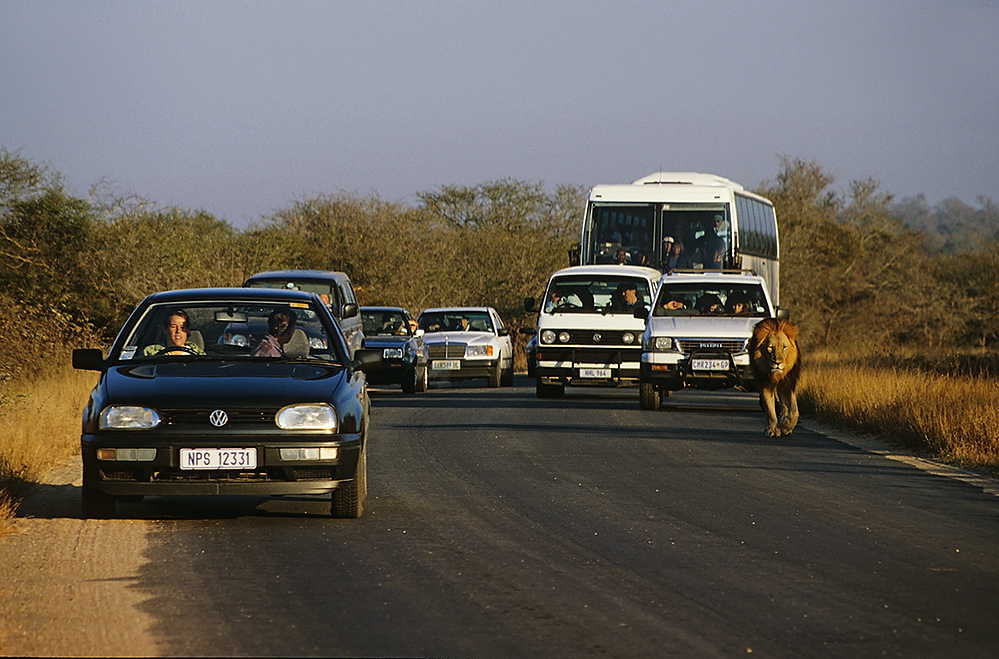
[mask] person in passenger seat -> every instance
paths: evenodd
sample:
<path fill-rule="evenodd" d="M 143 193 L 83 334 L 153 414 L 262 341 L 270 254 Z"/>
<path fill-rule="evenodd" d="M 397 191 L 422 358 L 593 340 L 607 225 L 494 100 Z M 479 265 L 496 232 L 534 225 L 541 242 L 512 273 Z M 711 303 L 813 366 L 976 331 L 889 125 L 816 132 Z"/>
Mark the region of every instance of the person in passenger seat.
<path fill-rule="evenodd" d="M 268 333 L 252 353 L 252 357 L 280 357 L 284 355 L 284 346 L 293 338 L 297 317 L 295 313 L 289 309 L 276 309 L 268 316 Z"/>

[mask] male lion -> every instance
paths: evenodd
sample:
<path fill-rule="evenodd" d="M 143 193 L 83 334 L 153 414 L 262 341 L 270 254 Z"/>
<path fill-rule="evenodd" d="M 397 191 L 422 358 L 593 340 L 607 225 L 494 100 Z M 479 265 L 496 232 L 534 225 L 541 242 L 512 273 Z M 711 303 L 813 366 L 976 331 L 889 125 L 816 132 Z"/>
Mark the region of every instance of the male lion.
<path fill-rule="evenodd" d="M 750 357 L 755 382 L 760 394 L 760 405 L 767 415 L 766 437 L 777 437 L 790 434 L 796 425 L 799 415 L 796 397 L 796 388 L 801 374 L 801 360 L 797 345 L 798 326 L 786 320 L 769 318 L 761 321 L 754 327 L 750 348 Z M 780 414 L 776 409 L 779 404 Z"/>

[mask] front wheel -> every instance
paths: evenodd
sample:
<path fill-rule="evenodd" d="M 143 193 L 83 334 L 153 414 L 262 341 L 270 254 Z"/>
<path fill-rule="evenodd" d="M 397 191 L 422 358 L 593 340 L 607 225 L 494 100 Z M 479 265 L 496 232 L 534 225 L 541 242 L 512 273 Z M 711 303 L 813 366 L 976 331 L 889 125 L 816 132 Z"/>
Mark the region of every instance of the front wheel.
<path fill-rule="evenodd" d="M 641 409 L 646 410 L 656 410 L 660 407 L 661 397 L 659 390 L 652 384 L 642 382 L 640 386 L 639 396 Z"/>
<path fill-rule="evenodd" d="M 366 493 L 366 444 L 361 450 L 354 479 L 348 483 L 340 486 L 332 492 L 331 511 L 331 516 L 335 518 L 350 518 L 355 519 L 361 517 L 363 506 L 363 500 Z"/>
<path fill-rule="evenodd" d="M 416 374 L 415 393 L 421 393 L 427 391 L 428 387 L 428 366 L 424 365 L 423 367 L 416 366 Z"/>
<path fill-rule="evenodd" d="M 497 360 L 496 365 L 492 372 L 491 371 L 487 377 L 489 388 L 497 388 L 501 386 L 502 376 L 501 360 Z"/>

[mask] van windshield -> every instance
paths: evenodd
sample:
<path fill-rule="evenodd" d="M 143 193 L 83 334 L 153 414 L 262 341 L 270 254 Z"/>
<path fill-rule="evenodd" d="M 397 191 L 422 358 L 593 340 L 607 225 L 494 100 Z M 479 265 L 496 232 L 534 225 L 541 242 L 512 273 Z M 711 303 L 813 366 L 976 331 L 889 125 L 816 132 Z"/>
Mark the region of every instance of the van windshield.
<path fill-rule="evenodd" d="M 643 278 L 621 276 L 588 277 L 584 276 L 560 277 L 552 280 L 549 286 L 543 311 L 547 314 L 566 313 L 632 313 L 636 307 L 649 307 L 651 300 L 648 282 Z"/>

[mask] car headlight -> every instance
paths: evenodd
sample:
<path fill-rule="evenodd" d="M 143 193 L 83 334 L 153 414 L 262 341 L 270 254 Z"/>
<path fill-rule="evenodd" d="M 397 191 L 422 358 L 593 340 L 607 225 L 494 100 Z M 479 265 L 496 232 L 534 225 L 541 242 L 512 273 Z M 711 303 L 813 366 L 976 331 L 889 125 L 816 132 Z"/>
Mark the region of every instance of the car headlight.
<path fill-rule="evenodd" d="M 99 425 L 100 429 L 149 429 L 157 427 L 161 420 L 159 415 L 154 409 L 140 406 L 110 406 L 103 411 L 100 417 Z"/>
<path fill-rule="evenodd" d="M 314 336 L 309 338 L 310 349 L 317 350 L 324 350 L 328 347 L 326 341 L 322 337 Z"/>
<path fill-rule="evenodd" d="M 403 359 L 403 348 L 384 348 L 383 351 L 383 359 Z"/>
<path fill-rule="evenodd" d="M 491 345 L 470 345 L 466 347 L 465 356 L 468 357 L 492 357 L 495 348 Z"/>
<path fill-rule="evenodd" d="M 570 341 L 571 337 L 570 333 L 566 331 L 559 332 L 558 338 L 561 343 L 567 343 Z"/>
<path fill-rule="evenodd" d="M 541 334 L 541 342 L 547 344 L 551 344 L 555 342 L 556 338 L 554 331 L 550 330 L 544 330 Z"/>
<path fill-rule="evenodd" d="M 308 405 L 293 405 L 283 408 L 276 414 L 275 421 L 278 427 L 284 430 L 335 430 L 337 426 L 337 419 L 335 410 L 331 406 L 324 404 L 310 404 Z"/>
<path fill-rule="evenodd" d="M 630 332 L 625 332 L 622 337 L 622 342 L 629 345 L 635 342 L 635 337 L 634 333 Z"/>

